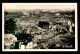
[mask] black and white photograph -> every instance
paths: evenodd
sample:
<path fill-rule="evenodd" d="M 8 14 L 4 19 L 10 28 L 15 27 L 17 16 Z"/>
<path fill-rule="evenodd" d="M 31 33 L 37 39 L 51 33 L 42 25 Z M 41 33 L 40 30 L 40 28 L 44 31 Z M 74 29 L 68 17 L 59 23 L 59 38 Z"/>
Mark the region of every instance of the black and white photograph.
<path fill-rule="evenodd" d="M 78 38 L 77 33 L 78 35 L 77 28 L 77 3 L 2 3 L 2 51 L 77 51 L 78 49 Z"/>

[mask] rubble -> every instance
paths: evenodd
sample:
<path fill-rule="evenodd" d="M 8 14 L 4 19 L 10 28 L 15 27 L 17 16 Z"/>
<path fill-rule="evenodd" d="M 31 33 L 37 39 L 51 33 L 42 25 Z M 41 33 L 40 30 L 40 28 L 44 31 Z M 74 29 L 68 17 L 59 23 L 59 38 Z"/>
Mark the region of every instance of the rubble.
<path fill-rule="evenodd" d="M 65 11 L 61 12 L 58 12 L 60 11 L 56 12 L 43 11 L 39 10 L 41 11 L 33 11 L 27 12 L 29 11 L 24 12 L 23 10 L 23 14 L 24 14 L 21 18 L 17 19 L 19 18 L 14 18 L 14 21 L 17 23 L 15 23 L 17 28 L 16 28 L 15 32 L 15 36 L 17 37 L 19 44 L 19 46 L 20 50 L 22 45 L 25 47 L 22 49 L 48 49 L 63 48 L 67 45 L 67 47 L 69 43 L 70 45 L 70 46 L 74 46 L 74 42 L 73 44 L 74 40 L 73 41 L 74 37 L 75 29 L 74 31 L 75 27 L 75 24 L 73 20 L 71 20 L 74 15 L 70 14 L 70 12 L 68 13 L 63 12 Z M 73 40 L 72 42 L 69 40 Z M 6 46 L 9 45 L 8 43 Z M 9 48 L 8 46 L 7 48 Z M 75 47 L 71 47 L 73 48 Z"/>

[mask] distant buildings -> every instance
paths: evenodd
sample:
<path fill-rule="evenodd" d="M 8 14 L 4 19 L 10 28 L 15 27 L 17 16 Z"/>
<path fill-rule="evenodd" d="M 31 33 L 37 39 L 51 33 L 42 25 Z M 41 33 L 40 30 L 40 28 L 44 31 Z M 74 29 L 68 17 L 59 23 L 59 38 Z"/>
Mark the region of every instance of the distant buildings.
<path fill-rule="evenodd" d="M 54 21 L 52 24 L 53 24 L 52 29 L 53 30 L 59 26 L 59 28 L 62 27 L 63 29 L 63 27 L 67 29 L 66 26 L 67 26 L 69 30 L 67 31 L 72 32 L 73 32 L 73 29 L 71 28 L 75 27 L 74 23 L 71 22 L 70 19 L 66 19 L 62 18 L 62 19 Z"/>

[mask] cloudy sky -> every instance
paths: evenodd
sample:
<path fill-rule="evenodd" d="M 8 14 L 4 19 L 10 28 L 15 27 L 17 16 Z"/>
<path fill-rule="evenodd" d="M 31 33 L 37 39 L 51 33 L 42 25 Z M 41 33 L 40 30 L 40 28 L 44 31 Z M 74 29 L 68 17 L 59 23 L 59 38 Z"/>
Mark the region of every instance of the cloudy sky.
<path fill-rule="evenodd" d="M 55 9 L 62 10 L 71 10 L 75 9 L 75 4 L 77 3 L 3 3 L 3 6 L 4 10 L 21 10 L 25 9 L 26 10 L 39 9 L 52 9 L 57 10 Z"/>

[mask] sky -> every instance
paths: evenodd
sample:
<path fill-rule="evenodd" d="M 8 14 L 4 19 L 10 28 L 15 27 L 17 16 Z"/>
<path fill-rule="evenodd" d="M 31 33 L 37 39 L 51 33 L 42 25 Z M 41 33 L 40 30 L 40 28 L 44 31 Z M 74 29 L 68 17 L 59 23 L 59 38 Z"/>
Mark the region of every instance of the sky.
<path fill-rule="evenodd" d="M 40 9 L 45 9 L 48 10 L 46 9 L 51 10 L 49 9 L 58 10 L 56 9 L 61 10 L 74 10 L 75 8 L 75 3 L 3 3 L 3 6 L 4 10 L 9 10 L 7 11 L 16 10 L 27 10 Z"/>

